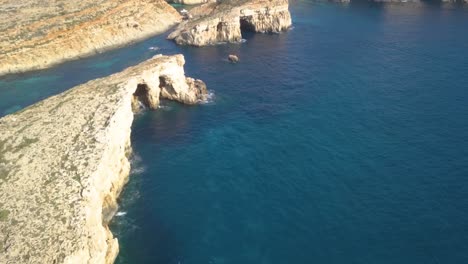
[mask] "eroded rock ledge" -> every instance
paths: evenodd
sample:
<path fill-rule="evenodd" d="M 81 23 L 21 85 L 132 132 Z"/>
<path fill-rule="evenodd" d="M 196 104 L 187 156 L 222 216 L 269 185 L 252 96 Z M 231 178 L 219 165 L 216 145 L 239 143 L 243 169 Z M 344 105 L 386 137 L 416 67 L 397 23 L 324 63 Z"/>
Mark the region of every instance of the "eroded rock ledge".
<path fill-rule="evenodd" d="M 128 156 L 131 151 L 130 136 L 134 113 L 142 105 L 151 108 L 157 108 L 161 97 L 194 105 L 206 95 L 206 87 L 202 81 L 185 77 L 183 66 L 185 62 L 182 55 L 168 56 L 158 55 L 145 62 L 108 77 L 94 80 L 42 101 L 19 112 L 0 119 L 0 197 L 0 263 L 113 263 L 118 251 L 118 243 L 106 225 L 117 209 L 116 199 L 127 180 L 130 168 Z"/>
<path fill-rule="evenodd" d="M 60 0 L 45 0 L 41 1 L 31 0 L 2 0 L 0 6 L 0 75 L 42 69 L 66 61 L 94 54 L 152 36 L 166 31 L 181 21 L 181 15 L 164 0 L 82 0 L 78 1 Z"/>
<path fill-rule="evenodd" d="M 239 42 L 242 38 L 241 30 L 266 33 L 277 33 L 288 29 L 292 23 L 290 13 L 288 9 L 288 0 L 234 0 L 230 1 L 222 1 L 205 3 L 190 10 L 192 17 L 188 20 L 181 22 L 177 28 L 167 37 L 180 45 L 187 45 L 200 46 L 211 45 L 223 42 Z"/>

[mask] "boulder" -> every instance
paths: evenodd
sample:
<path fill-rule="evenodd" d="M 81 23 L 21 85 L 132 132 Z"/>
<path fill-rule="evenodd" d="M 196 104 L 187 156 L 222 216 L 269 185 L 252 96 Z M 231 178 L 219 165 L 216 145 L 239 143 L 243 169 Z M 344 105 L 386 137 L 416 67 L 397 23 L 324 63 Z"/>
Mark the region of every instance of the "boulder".
<path fill-rule="evenodd" d="M 239 57 L 236 55 L 231 54 L 228 56 L 228 60 L 232 63 L 236 63 L 239 62 Z"/>

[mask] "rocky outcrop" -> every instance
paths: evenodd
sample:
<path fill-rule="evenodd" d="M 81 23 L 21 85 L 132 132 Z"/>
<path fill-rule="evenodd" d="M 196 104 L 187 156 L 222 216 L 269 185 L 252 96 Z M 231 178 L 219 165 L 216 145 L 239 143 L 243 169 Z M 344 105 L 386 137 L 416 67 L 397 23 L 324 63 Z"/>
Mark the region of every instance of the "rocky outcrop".
<path fill-rule="evenodd" d="M 150 108 L 157 108 L 160 97 L 193 104 L 203 99 L 206 93 L 206 87 L 202 81 L 185 77 L 183 66 L 185 62 L 182 55 L 168 56 L 159 55 L 141 64 L 105 78 L 94 80 L 42 101 L 19 112 L 0 119 L 0 195 L 0 263 L 112 263 L 118 252 L 118 243 L 109 230 L 107 224 L 117 210 L 116 200 L 127 180 L 130 168 L 128 157 L 131 152 L 130 139 L 131 128 L 134 112 L 140 105 Z"/>
<path fill-rule="evenodd" d="M 239 57 L 236 55 L 230 54 L 228 57 L 228 61 L 232 63 L 236 63 L 239 62 Z"/>
<path fill-rule="evenodd" d="M 82 0 L 78 1 L 60 0 L 47 0 L 43 1 L 25 0 L 21 1 L 13 0 L 3 0 L 0 6 L 0 75 L 22 72 L 30 70 L 42 69 L 62 62 L 95 54 L 164 32 L 181 21 L 181 16 L 177 11 L 163 0 Z"/>
<path fill-rule="evenodd" d="M 219 3 L 207 3 L 196 7 L 190 10 L 191 18 L 181 23 L 168 37 L 180 45 L 187 45 L 200 46 L 211 45 L 224 42 L 239 42 L 242 38 L 241 30 L 245 30 L 264 33 L 277 33 L 288 29 L 292 23 L 290 13 L 288 9 L 288 0 L 234 0 L 232 1 L 223 1 Z"/>

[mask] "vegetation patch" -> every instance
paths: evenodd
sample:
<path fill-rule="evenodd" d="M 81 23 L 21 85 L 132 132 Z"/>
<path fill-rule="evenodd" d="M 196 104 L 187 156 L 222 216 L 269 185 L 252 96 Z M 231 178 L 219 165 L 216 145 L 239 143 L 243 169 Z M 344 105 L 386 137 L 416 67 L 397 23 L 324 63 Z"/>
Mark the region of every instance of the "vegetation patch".
<path fill-rule="evenodd" d="M 72 100 L 74 98 L 66 98 L 68 99 L 63 99 L 63 100 L 56 104 L 56 106 L 50 110 L 49 109 L 49 113 L 51 113 L 62 107 L 66 103 Z"/>
<path fill-rule="evenodd" d="M 2 181 L 7 181 L 8 177 L 8 171 L 0 165 L 0 185 Z"/>
<path fill-rule="evenodd" d="M 38 142 L 40 140 L 37 138 L 27 138 L 25 137 L 21 143 L 17 146 L 16 146 L 14 151 L 17 152 L 22 149 L 27 147 L 34 143 Z"/>
<path fill-rule="evenodd" d="M 6 148 L 8 147 L 6 143 L 8 141 L 6 140 L 0 140 L 0 164 L 5 163 L 7 162 L 5 158 L 5 154 L 3 153 L 6 153 L 8 149 Z"/>
<path fill-rule="evenodd" d="M 0 221 L 4 221 L 3 222 L 7 220 L 10 212 L 7 210 L 0 210 Z"/>

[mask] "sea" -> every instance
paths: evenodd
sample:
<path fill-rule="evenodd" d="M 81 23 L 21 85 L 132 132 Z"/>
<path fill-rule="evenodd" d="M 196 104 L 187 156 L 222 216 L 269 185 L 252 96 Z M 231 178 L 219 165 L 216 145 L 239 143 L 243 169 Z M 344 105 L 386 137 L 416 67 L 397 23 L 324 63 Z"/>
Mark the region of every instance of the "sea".
<path fill-rule="evenodd" d="M 86 81 L 113 73 L 159 54 L 185 54 L 187 75 L 204 80 L 210 91 L 210 99 L 199 105 L 189 107 L 165 100 L 157 111 L 144 111 L 136 116 L 132 129 L 133 158 L 130 180 L 121 196 L 119 210 L 110 227 L 121 244 L 117 264 L 283 264 L 344 263 L 367 264 L 468 264 L 468 5 L 432 2 L 410 3 L 372 3 L 364 1 L 346 4 L 297 0 L 290 0 L 293 27 L 289 31 L 278 34 L 255 34 L 243 32 L 244 42 L 199 48 L 177 46 L 162 35 L 113 51 L 60 65 L 50 69 L 0 78 L 0 116 L 6 115 Z M 237 54 L 241 61 L 234 65 L 226 60 L 229 54 Z"/>

